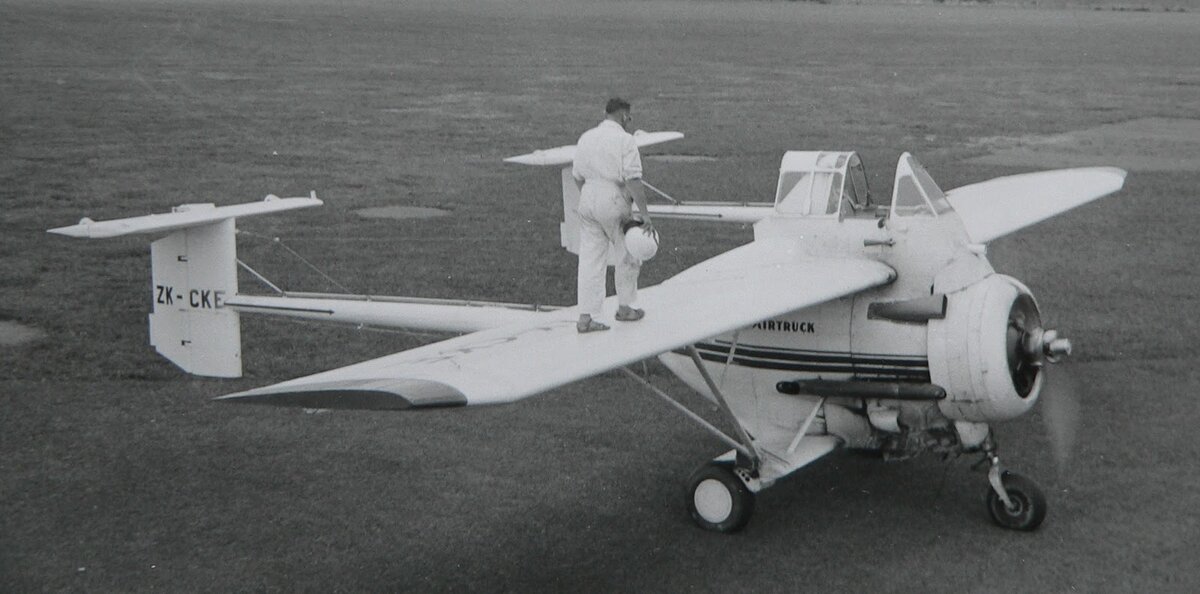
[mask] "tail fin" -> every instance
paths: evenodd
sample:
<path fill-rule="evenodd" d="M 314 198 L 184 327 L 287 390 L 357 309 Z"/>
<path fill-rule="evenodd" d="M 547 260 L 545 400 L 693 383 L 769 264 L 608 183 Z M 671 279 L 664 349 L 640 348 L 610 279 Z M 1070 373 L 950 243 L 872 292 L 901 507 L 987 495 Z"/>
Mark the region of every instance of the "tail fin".
<path fill-rule="evenodd" d="M 170 213 L 98 222 L 84 219 L 77 225 L 52 229 L 48 232 L 76 237 L 93 238 L 115 237 L 132 234 L 172 231 L 169 235 L 151 243 L 153 312 L 149 316 L 150 342 L 160 354 L 190 374 L 214 377 L 240 377 L 242 373 L 240 343 L 240 322 L 237 312 L 224 307 L 224 301 L 237 294 L 235 218 L 323 204 L 314 194 L 307 198 L 278 198 L 271 196 L 260 202 L 218 207 L 212 204 L 190 204 L 177 207 Z"/>
<path fill-rule="evenodd" d="M 183 229 L 151 243 L 153 310 L 149 317 L 150 343 L 158 352 L 188 373 L 214 377 L 240 377 L 242 373 L 240 342 L 240 320 L 237 312 L 223 308 L 223 300 L 237 294 L 235 225 L 233 218 Z"/>
<path fill-rule="evenodd" d="M 563 166 L 561 179 L 562 183 L 563 221 L 560 225 L 560 244 L 572 253 L 578 253 L 579 235 L 579 220 L 576 212 L 580 194 L 580 186 L 573 180 L 572 167 L 576 149 L 576 145 L 566 145 L 549 149 L 537 150 L 533 152 L 504 159 L 504 162 L 537 166 Z M 633 134 L 635 142 L 639 148 L 679 139 L 684 137 L 683 133 L 670 131 L 650 132 L 639 130 Z"/>
<path fill-rule="evenodd" d="M 575 181 L 572 171 L 572 166 L 568 165 L 561 170 L 562 191 L 563 220 L 560 224 L 560 245 L 572 254 L 579 254 L 580 219 L 577 211 L 581 193 L 581 184 Z"/>

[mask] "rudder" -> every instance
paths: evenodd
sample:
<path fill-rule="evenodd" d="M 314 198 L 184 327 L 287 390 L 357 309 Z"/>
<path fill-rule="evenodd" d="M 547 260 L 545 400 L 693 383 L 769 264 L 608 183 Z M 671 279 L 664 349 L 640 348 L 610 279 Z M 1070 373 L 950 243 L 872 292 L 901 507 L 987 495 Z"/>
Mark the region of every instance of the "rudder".
<path fill-rule="evenodd" d="M 560 224 L 560 242 L 562 247 L 574 254 L 579 254 L 579 247 L 580 219 L 577 211 L 581 193 L 581 185 L 573 179 L 572 166 L 562 168 L 562 188 L 563 220 Z"/>
<path fill-rule="evenodd" d="M 223 307 L 224 300 L 237 294 L 236 248 L 234 218 L 178 231 L 151 244 L 153 312 L 149 316 L 150 342 L 159 353 L 188 373 L 204 376 L 233 378 L 242 376 L 240 330 L 240 320 L 237 312 Z"/>

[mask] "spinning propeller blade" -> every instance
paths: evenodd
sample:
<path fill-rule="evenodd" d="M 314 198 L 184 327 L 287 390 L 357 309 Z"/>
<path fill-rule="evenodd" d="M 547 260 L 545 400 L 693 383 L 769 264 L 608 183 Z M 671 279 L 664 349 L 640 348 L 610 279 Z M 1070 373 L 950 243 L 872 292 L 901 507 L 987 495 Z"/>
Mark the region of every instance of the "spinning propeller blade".
<path fill-rule="evenodd" d="M 1078 385 L 1072 376 L 1062 366 L 1055 366 L 1054 373 L 1050 373 L 1048 368 L 1043 370 L 1046 375 L 1040 398 L 1042 402 L 1042 416 L 1060 477 L 1064 475 L 1076 440 L 1081 414 Z"/>

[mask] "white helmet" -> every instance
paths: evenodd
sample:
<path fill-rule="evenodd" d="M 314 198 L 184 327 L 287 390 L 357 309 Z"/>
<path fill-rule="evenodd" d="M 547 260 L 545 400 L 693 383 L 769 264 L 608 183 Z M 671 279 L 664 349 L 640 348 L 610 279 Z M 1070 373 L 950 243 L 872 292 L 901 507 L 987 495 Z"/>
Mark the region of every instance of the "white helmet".
<path fill-rule="evenodd" d="M 624 233 L 626 250 L 635 259 L 646 262 L 655 256 L 659 247 L 659 239 L 657 233 L 647 232 L 640 221 L 633 221 L 626 224 L 626 228 Z"/>

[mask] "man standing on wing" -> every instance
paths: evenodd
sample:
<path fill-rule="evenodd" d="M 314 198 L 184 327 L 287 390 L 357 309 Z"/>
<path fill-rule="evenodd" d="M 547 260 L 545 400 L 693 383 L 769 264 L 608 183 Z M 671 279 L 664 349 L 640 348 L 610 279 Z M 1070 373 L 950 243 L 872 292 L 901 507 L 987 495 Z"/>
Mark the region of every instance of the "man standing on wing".
<path fill-rule="evenodd" d="M 622 223 L 631 219 L 631 205 L 627 195 L 636 202 L 641 213 L 643 227 L 650 233 L 654 232 L 647 208 L 643 185 L 640 155 L 633 136 L 625 130 L 632 120 L 630 103 L 614 97 L 605 104 L 606 118 L 597 126 L 583 133 L 578 142 L 573 167 L 573 178 L 582 185 L 578 209 L 580 225 L 578 280 L 578 304 L 580 312 L 577 328 L 580 333 L 608 330 L 608 326 L 597 321 L 606 292 L 606 275 L 610 251 L 615 255 L 616 271 L 614 276 L 619 307 L 615 317 L 617 321 L 637 321 L 645 315 L 643 310 L 634 308 L 641 262 L 630 256 L 626 249 Z"/>

